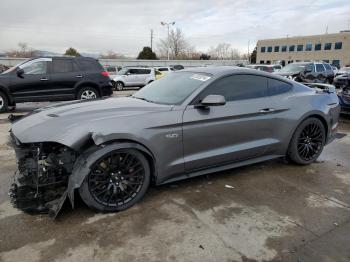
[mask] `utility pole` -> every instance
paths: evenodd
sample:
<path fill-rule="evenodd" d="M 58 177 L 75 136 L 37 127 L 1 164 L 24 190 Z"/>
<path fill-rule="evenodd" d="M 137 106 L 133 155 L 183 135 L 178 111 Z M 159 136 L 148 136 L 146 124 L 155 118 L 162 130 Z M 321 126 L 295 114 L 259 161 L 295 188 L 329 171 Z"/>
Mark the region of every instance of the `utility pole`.
<path fill-rule="evenodd" d="M 170 25 L 175 25 L 175 22 L 169 22 L 171 23 L 167 22 L 169 23 L 165 22 L 161 22 L 161 25 L 165 26 L 166 24 L 167 28 L 167 60 L 170 60 L 169 44 L 169 29 Z"/>
<path fill-rule="evenodd" d="M 153 51 L 153 36 L 154 38 L 153 33 L 153 29 L 151 29 L 150 43 L 151 45 L 151 51 Z"/>
<path fill-rule="evenodd" d="M 250 41 L 248 38 L 248 62 L 250 65 L 250 52 L 249 47 L 250 49 Z"/>

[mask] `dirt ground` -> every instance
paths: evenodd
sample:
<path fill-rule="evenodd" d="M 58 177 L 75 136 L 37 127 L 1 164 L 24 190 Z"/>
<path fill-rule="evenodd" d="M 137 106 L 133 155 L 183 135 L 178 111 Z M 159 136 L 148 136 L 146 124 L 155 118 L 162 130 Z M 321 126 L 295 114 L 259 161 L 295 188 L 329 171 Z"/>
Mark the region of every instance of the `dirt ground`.
<path fill-rule="evenodd" d="M 128 210 L 115 214 L 99 214 L 89 210 L 81 201 L 74 211 L 67 205 L 57 219 L 53 220 L 45 215 L 31 215 L 25 214 L 11 207 L 7 194 L 12 175 L 16 168 L 14 152 L 6 143 L 10 125 L 6 118 L 8 114 L 1 114 L 0 119 L 0 261 L 57 261 L 238 261 L 350 261 L 350 119 L 343 119 L 339 127 L 338 139 L 327 146 L 317 162 L 309 166 L 298 166 L 286 163 L 282 160 L 276 160 L 213 174 L 162 186 L 150 188 L 146 196 L 140 203 Z M 18 106 L 17 112 L 27 112 L 46 103 L 35 104 L 29 103 Z"/>

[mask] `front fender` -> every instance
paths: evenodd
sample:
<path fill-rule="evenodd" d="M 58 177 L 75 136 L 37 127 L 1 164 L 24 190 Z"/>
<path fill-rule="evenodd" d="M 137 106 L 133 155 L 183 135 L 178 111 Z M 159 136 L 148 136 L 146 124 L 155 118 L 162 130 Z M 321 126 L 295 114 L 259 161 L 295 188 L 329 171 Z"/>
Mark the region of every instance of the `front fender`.
<path fill-rule="evenodd" d="M 142 145 L 135 142 L 118 142 L 114 143 L 100 146 L 94 146 L 90 148 L 80 155 L 77 159 L 75 163 L 71 174 L 69 179 L 68 188 L 68 196 L 70 200 L 72 206 L 74 209 L 74 190 L 80 187 L 84 180 L 86 176 L 90 173 L 91 167 L 94 163 L 104 155 L 108 153 L 119 149 L 123 149 L 130 148 L 138 150 L 148 155 L 153 160 L 155 176 L 156 176 L 156 169 L 157 171 L 155 159 L 153 155 L 147 148 Z"/>

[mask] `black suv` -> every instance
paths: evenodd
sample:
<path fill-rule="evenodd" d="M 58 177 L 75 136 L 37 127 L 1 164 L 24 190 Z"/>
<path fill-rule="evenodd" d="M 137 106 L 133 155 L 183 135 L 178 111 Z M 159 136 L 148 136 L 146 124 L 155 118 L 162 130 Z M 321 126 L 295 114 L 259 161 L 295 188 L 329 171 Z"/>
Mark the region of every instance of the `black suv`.
<path fill-rule="evenodd" d="M 299 82 L 316 83 L 332 83 L 334 78 L 334 72 L 330 64 L 322 62 L 298 62 L 292 63 L 287 65 L 280 70 L 274 73 L 294 80 Z"/>
<path fill-rule="evenodd" d="M 92 99 L 105 96 L 109 96 L 113 93 L 112 86 L 108 73 L 106 72 L 96 59 L 84 57 L 43 57 L 29 60 L 14 67 L 0 74 L 0 112 L 6 111 L 9 106 L 14 106 L 20 102 L 55 101 L 59 101 L 81 99 Z"/>

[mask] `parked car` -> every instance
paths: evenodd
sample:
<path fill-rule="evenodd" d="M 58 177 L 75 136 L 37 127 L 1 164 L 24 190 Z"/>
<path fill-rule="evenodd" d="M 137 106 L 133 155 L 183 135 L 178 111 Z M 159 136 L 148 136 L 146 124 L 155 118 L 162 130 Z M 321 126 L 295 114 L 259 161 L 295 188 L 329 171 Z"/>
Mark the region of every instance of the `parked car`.
<path fill-rule="evenodd" d="M 267 72 L 271 73 L 275 71 L 274 65 L 264 64 L 249 64 L 251 65 L 246 65 L 247 68 L 254 69 Z"/>
<path fill-rule="evenodd" d="M 339 93 L 338 91 L 338 96 L 341 109 L 341 113 L 344 114 L 350 114 L 350 86 L 348 83 L 348 85 L 343 88 L 342 89 Z M 349 83 L 349 79 L 348 82 Z"/>
<path fill-rule="evenodd" d="M 173 68 L 175 71 L 184 69 L 184 66 L 180 65 L 170 65 L 170 68 Z"/>
<path fill-rule="evenodd" d="M 6 111 L 9 106 L 15 106 L 16 103 L 25 102 L 48 101 L 86 99 L 92 99 L 105 96 L 109 96 L 113 93 L 112 86 L 108 74 L 99 63 L 96 59 L 83 57 L 43 57 L 28 60 L 0 74 L 0 112 Z"/>
<path fill-rule="evenodd" d="M 336 73 L 336 76 L 350 73 L 350 67 L 344 67 L 340 68 Z"/>
<path fill-rule="evenodd" d="M 166 75 L 162 72 L 157 70 L 155 70 L 155 79 L 158 80 L 163 77 Z"/>
<path fill-rule="evenodd" d="M 114 86 L 116 90 L 120 91 L 124 89 L 124 87 L 142 87 L 156 80 L 155 70 L 154 68 L 140 67 L 125 67 L 119 71 L 114 79 Z"/>
<path fill-rule="evenodd" d="M 322 152 L 323 148 L 335 135 L 338 122 L 339 105 L 337 96 L 331 88 L 323 90 L 310 88 L 302 84 L 273 74 L 237 67 L 208 67 L 181 70 L 153 82 L 130 97 L 116 98 L 61 105 L 40 109 L 14 123 L 10 131 L 17 157 L 18 169 L 10 194 L 15 206 L 25 211 L 51 211 L 56 215 L 67 196 L 73 205 L 75 190 L 79 191 L 81 198 L 90 207 L 103 212 L 119 211 L 131 207 L 143 197 L 151 182 L 157 185 L 286 156 L 293 162 L 304 165 L 314 162 Z"/>
<path fill-rule="evenodd" d="M 334 80 L 334 85 L 338 88 L 340 89 L 337 94 L 339 99 L 339 103 L 341 108 L 341 113 L 344 114 L 350 114 L 350 71 L 349 73 L 337 76 Z"/>
<path fill-rule="evenodd" d="M 282 69 L 282 65 L 278 64 L 275 64 L 273 65 L 274 71 L 278 71 Z"/>
<path fill-rule="evenodd" d="M 348 73 L 342 74 L 335 77 L 333 83 L 336 87 L 336 88 L 340 88 L 340 89 L 345 87 L 348 86 L 350 75 L 350 70 Z"/>
<path fill-rule="evenodd" d="M 274 73 L 280 75 L 299 82 L 314 83 L 333 83 L 334 74 L 333 70 L 330 64 L 322 62 L 294 62 L 296 63 L 291 63 L 287 65 L 280 70 Z"/>
<path fill-rule="evenodd" d="M 111 80 L 115 80 L 113 79 L 115 78 L 118 71 L 116 67 L 114 66 L 104 66 L 105 71 L 108 72 L 109 76 Z"/>
<path fill-rule="evenodd" d="M 160 72 L 161 72 L 166 75 L 167 74 L 172 72 L 175 71 L 174 68 L 170 67 L 155 67 L 155 69 Z"/>

